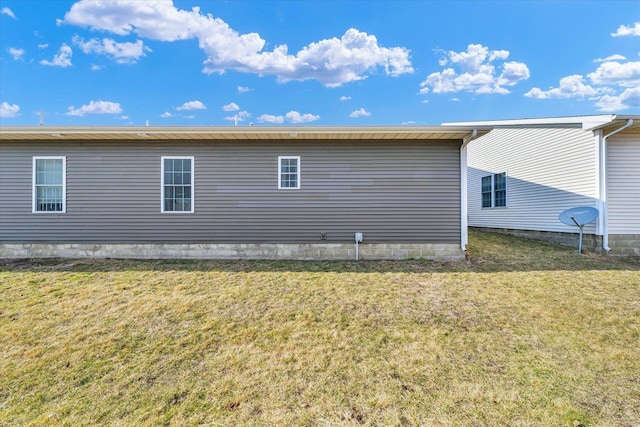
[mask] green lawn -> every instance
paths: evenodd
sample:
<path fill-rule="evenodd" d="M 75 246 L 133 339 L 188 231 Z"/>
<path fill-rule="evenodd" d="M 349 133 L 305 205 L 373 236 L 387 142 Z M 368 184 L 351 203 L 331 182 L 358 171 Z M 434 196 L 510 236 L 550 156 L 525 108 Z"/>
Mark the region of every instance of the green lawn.
<path fill-rule="evenodd" d="M 417 260 L 398 262 L 248 262 L 73 260 L 0 261 L 0 425 L 209 425 L 214 426 L 263 425 L 356 426 L 360 425 L 509 426 L 638 426 L 640 418 L 640 260 L 577 255 L 575 250 L 499 235 L 472 232 L 467 262 L 442 263 Z"/>

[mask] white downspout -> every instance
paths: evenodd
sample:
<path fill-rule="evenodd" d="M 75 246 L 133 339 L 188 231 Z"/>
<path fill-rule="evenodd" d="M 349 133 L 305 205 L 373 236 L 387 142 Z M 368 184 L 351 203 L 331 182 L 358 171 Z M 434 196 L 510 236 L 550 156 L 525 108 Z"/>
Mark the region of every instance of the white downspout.
<path fill-rule="evenodd" d="M 461 249 L 466 252 L 466 246 L 468 242 L 468 204 L 467 189 L 468 185 L 467 181 L 468 177 L 467 170 L 467 146 L 477 135 L 477 129 L 474 129 L 471 134 L 463 139 L 463 143 L 460 149 L 460 169 L 461 191 Z"/>
<path fill-rule="evenodd" d="M 602 205 L 602 210 L 600 214 L 602 221 L 603 249 L 607 252 L 612 251 L 608 244 L 608 191 L 607 178 L 608 174 L 607 167 L 607 139 L 617 133 L 627 128 L 633 124 L 633 119 L 628 119 L 627 123 L 621 127 L 609 133 L 601 138 L 599 150 L 600 152 L 600 198 Z"/>

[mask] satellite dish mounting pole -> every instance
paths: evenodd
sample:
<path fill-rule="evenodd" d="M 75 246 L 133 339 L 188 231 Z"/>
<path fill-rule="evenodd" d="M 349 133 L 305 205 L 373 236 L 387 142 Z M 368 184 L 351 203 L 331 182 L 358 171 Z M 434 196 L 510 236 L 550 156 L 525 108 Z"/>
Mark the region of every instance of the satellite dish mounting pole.
<path fill-rule="evenodd" d="M 574 223 L 579 227 L 579 235 L 578 250 L 578 254 L 582 254 L 582 249 L 583 233 L 583 229 L 584 225 L 577 222 L 575 218 L 575 217 L 572 216 L 571 218 Z"/>
<path fill-rule="evenodd" d="M 583 226 L 592 222 L 598 217 L 598 210 L 592 207 L 587 206 L 585 207 L 580 207 L 568 209 L 560 213 L 558 219 L 563 223 L 570 226 L 575 225 L 579 228 L 579 235 L 578 254 L 582 254 Z"/>

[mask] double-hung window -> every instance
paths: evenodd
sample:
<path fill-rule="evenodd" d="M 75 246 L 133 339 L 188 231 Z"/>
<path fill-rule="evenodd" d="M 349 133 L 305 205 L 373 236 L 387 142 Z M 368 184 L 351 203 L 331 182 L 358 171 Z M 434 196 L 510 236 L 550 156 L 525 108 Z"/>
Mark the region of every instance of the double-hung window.
<path fill-rule="evenodd" d="M 162 212 L 179 212 L 194 213 L 194 157 L 162 157 L 162 204 L 161 206 Z"/>
<path fill-rule="evenodd" d="M 300 156 L 278 156 L 278 189 L 300 189 Z"/>
<path fill-rule="evenodd" d="M 58 157 L 33 157 L 33 212 L 53 212 L 62 213 L 66 212 L 66 157 L 60 156 Z"/>
<path fill-rule="evenodd" d="M 483 177 L 481 181 L 481 198 L 482 208 L 507 207 L 507 184 L 506 173 L 499 173 Z"/>
<path fill-rule="evenodd" d="M 506 207 L 507 198 L 506 197 L 506 173 L 500 173 L 494 175 L 494 207 Z"/>

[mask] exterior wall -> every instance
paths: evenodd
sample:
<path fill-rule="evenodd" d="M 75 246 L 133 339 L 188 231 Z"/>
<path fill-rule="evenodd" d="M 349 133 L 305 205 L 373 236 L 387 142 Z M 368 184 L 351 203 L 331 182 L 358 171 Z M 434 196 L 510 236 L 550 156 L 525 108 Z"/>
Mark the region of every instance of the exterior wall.
<path fill-rule="evenodd" d="M 629 234 L 634 235 L 640 234 L 640 133 L 632 136 L 612 137 L 608 142 L 607 159 L 608 215 L 608 230 L 610 234 L 617 235 Z"/>
<path fill-rule="evenodd" d="M 383 244 L 402 243 L 460 245 L 460 141 L 256 141 L 229 142 L 180 140 L 164 142 L 70 142 L 48 143 L 0 141 L 0 244 L 7 248 L 9 244 L 247 244 L 251 243 L 306 244 L 352 243 L 354 232 L 363 232 L 365 243 Z M 67 182 L 66 213 L 32 213 L 32 156 L 66 156 Z M 195 213 L 161 213 L 161 156 L 195 156 Z M 301 156 L 301 190 L 278 190 L 278 156 Z M 321 240 L 321 233 L 326 233 L 326 240 Z"/>
<path fill-rule="evenodd" d="M 596 206 L 597 156 L 593 133 L 570 127 L 532 127 L 528 128 L 498 128 L 470 143 L 468 149 L 468 190 L 469 226 L 506 229 L 575 233 L 577 228 L 562 224 L 557 217 L 565 209 L 581 206 Z M 481 177 L 500 172 L 507 172 L 507 208 L 481 208 Z M 586 225 L 584 231 L 588 234 L 596 234 L 595 224 Z"/>

